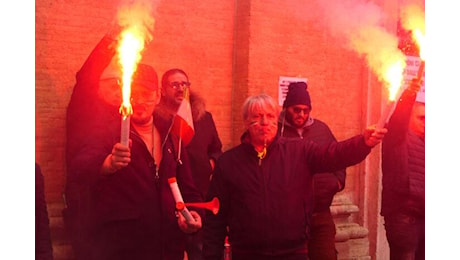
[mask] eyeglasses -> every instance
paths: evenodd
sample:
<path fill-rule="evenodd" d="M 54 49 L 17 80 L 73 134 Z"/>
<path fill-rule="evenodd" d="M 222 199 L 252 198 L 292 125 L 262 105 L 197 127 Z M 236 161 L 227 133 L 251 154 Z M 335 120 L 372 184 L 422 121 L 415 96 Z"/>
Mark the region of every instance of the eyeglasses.
<path fill-rule="evenodd" d="M 169 86 L 174 89 L 176 90 L 182 88 L 186 88 L 190 86 L 191 84 L 192 83 L 188 82 L 182 81 L 184 82 L 173 82 L 169 83 Z"/>
<path fill-rule="evenodd" d="M 293 107 L 292 110 L 294 113 L 299 114 L 301 113 L 299 112 L 304 112 L 302 113 L 307 114 L 311 111 L 310 110 L 309 108 L 302 108 L 304 109 L 297 107 Z"/>

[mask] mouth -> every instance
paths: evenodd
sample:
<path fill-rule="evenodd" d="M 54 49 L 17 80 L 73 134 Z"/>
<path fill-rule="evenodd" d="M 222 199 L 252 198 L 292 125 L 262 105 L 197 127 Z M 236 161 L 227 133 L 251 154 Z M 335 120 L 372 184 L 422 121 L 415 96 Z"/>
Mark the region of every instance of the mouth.
<path fill-rule="evenodd" d="M 266 136 L 270 134 L 272 132 L 270 128 L 264 128 L 260 130 L 260 134 L 264 136 Z"/>
<path fill-rule="evenodd" d="M 302 123 L 305 119 L 301 117 L 296 118 L 294 121 L 300 123 Z"/>

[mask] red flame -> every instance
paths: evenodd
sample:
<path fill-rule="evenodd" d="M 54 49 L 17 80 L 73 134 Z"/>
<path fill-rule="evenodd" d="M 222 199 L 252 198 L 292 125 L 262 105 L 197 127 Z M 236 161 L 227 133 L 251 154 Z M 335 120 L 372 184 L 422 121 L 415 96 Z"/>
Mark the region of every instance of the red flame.
<path fill-rule="evenodd" d="M 153 29 L 155 20 L 152 15 L 153 6 L 151 2 L 146 0 L 144 1 L 138 1 L 127 4 L 120 8 L 117 15 L 118 23 L 122 28 L 125 28 L 121 34 L 121 39 L 117 48 L 118 60 L 121 67 L 122 74 L 122 103 L 120 108 L 120 112 L 125 118 L 133 113 L 130 102 L 132 77 L 137 68 L 137 64 L 141 61 L 141 53 L 144 49 L 144 45 L 149 43 L 152 39 L 151 33 Z"/>
<path fill-rule="evenodd" d="M 126 117 L 132 114 L 132 108 L 130 102 L 131 88 L 132 76 L 134 73 L 141 58 L 140 54 L 144 47 L 144 40 L 141 35 L 136 29 L 135 27 L 131 27 L 122 32 L 121 39 L 119 46 L 117 50 L 118 52 L 119 62 L 121 66 L 122 72 L 122 104 L 120 108 L 120 113 Z"/>

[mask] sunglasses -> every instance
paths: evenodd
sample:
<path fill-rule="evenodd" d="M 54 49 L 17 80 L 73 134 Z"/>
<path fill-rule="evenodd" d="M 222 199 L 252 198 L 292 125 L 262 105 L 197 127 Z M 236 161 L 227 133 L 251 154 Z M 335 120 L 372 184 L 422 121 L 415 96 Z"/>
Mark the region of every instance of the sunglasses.
<path fill-rule="evenodd" d="M 297 107 L 293 107 L 292 110 L 294 113 L 299 114 L 301 113 L 299 112 L 304 112 L 302 113 L 307 114 L 311 111 L 310 110 L 309 108 L 302 108 L 304 109 Z"/>
<path fill-rule="evenodd" d="M 182 88 L 186 88 L 190 86 L 191 84 L 192 83 L 188 82 L 182 81 L 184 82 L 173 82 L 169 83 L 169 86 L 174 89 L 176 90 Z"/>

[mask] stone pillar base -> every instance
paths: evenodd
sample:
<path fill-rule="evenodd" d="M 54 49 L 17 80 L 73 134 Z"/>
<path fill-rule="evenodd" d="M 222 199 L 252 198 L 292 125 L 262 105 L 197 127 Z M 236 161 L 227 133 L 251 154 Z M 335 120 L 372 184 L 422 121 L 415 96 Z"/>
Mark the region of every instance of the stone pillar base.
<path fill-rule="evenodd" d="M 340 196 L 340 195 L 335 198 L 333 203 L 331 206 L 331 210 L 336 227 L 336 235 L 335 239 L 336 243 L 336 248 L 338 252 L 338 260 L 370 260 L 371 258 L 369 252 L 368 230 L 358 224 L 351 221 L 351 214 L 359 212 L 359 207 L 350 203 L 346 196 Z"/>

